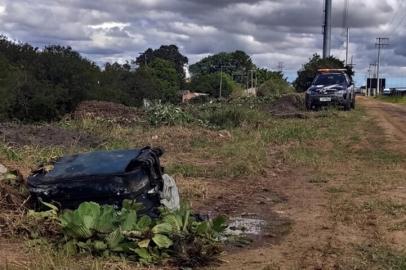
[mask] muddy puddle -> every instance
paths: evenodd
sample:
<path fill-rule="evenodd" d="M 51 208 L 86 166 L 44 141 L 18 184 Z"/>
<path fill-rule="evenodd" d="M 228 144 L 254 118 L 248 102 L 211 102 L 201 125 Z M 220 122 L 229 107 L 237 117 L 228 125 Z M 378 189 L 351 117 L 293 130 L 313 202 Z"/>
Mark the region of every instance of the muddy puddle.
<path fill-rule="evenodd" d="M 229 222 L 229 226 L 227 228 L 225 232 L 227 235 L 242 236 L 240 235 L 253 236 L 258 236 L 262 234 L 267 222 L 264 220 L 256 218 L 236 217 L 234 218 L 230 218 Z"/>

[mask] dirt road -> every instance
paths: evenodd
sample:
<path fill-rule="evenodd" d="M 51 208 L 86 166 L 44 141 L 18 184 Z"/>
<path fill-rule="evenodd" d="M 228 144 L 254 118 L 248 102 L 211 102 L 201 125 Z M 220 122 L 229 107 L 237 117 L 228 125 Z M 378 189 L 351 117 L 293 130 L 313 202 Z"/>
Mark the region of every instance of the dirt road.
<path fill-rule="evenodd" d="M 399 142 L 400 144 L 395 146 L 400 149 L 405 150 L 406 146 L 406 106 L 404 105 L 394 104 L 381 101 L 375 100 L 371 98 L 363 97 L 359 97 L 358 100 L 359 104 L 367 109 L 367 112 L 376 119 L 381 127 L 387 135 L 388 139 L 393 142 Z"/>
<path fill-rule="evenodd" d="M 328 145 L 337 144 L 333 138 L 328 138 L 322 143 L 327 152 L 319 157 L 326 160 L 326 165 L 295 167 L 270 180 L 266 187 L 285 197 L 286 201 L 276 205 L 269 209 L 292 221 L 291 230 L 277 243 L 265 243 L 263 246 L 229 254 L 224 257 L 225 262 L 220 269 L 261 269 L 265 270 L 282 269 L 403 269 L 406 256 L 403 252 L 406 247 L 406 197 L 402 194 L 406 187 L 406 167 L 405 156 L 398 153 L 406 153 L 406 107 L 382 102 L 360 96 L 358 103 L 365 111 L 357 122 L 345 131 L 342 139 L 344 146 L 332 146 L 330 150 Z M 311 153 L 319 153 L 319 144 L 305 148 Z M 341 151 L 342 159 L 334 158 Z M 357 113 L 352 111 L 347 116 Z M 353 139 L 359 137 L 359 142 Z"/>

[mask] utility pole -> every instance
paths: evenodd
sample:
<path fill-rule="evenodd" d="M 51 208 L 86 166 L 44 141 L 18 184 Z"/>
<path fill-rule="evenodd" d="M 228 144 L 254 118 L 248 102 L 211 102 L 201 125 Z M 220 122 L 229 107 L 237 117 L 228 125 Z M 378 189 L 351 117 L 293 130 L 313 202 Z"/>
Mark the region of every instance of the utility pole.
<path fill-rule="evenodd" d="M 330 57 L 331 43 L 331 20 L 332 14 L 331 16 L 332 10 L 332 0 L 325 0 L 324 20 L 323 33 L 323 59 Z"/>
<path fill-rule="evenodd" d="M 372 72 L 371 65 L 370 63 L 368 70 L 367 81 L 366 88 L 366 92 L 367 90 L 366 96 L 370 96 L 370 89 L 371 84 L 370 82 L 368 86 L 368 81 L 371 82 L 370 80 L 371 76 L 371 70 Z"/>
<path fill-rule="evenodd" d="M 219 96 L 220 100 L 222 96 L 222 79 L 223 67 L 221 64 L 221 67 L 220 78 L 221 76 L 220 81 L 220 85 Z"/>
<path fill-rule="evenodd" d="M 343 23 L 343 28 L 345 29 L 346 33 L 346 54 L 345 65 L 348 65 L 349 63 L 349 52 L 350 34 L 350 30 L 348 21 L 349 21 L 348 15 L 349 13 L 349 0 L 345 0 L 344 4 Z"/>
<path fill-rule="evenodd" d="M 284 63 L 283 62 L 279 62 L 277 68 L 278 71 L 282 73 L 284 68 Z"/>
<path fill-rule="evenodd" d="M 379 37 L 377 39 L 377 43 L 374 45 L 378 48 L 378 52 L 377 71 L 377 94 L 378 96 L 381 92 L 380 85 L 381 87 L 380 78 L 380 63 L 381 49 L 386 47 L 389 46 L 389 38 Z"/>
<path fill-rule="evenodd" d="M 349 64 L 349 46 L 350 34 L 350 30 L 347 26 L 346 31 L 346 58 L 345 63 L 347 67 Z"/>

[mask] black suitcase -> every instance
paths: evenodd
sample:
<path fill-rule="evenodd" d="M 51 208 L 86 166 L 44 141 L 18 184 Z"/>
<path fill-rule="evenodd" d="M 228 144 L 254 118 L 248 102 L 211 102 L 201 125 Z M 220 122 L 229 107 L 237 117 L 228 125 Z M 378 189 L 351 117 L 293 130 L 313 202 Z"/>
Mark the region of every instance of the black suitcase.
<path fill-rule="evenodd" d="M 144 204 L 144 212 L 149 212 L 159 205 L 159 193 L 162 189 L 163 181 L 162 179 L 163 169 L 160 165 L 159 157 L 163 154 L 163 150 L 159 148 L 154 148 L 146 147 L 142 149 L 111 151 L 92 152 L 63 157 L 53 163 L 49 171 L 43 167 L 37 170 L 29 177 L 27 182 L 29 190 L 33 197 L 42 199 L 43 201 L 56 203 L 62 208 L 75 208 L 81 203 L 85 201 L 91 201 L 103 204 L 111 204 L 120 207 L 123 199 L 131 199 Z"/>

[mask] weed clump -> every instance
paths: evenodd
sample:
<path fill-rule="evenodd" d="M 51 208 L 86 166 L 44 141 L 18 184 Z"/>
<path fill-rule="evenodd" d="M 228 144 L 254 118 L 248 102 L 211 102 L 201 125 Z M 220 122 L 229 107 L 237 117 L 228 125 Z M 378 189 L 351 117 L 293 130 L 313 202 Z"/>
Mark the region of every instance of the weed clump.
<path fill-rule="evenodd" d="M 47 221 L 56 220 L 59 227 L 59 236 L 50 239 L 54 245 L 69 255 L 81 254 L 97 256 L 120 256 L 146 265 L 163 263 L 184 266 L 204 266 L 216 261 L 218 255 L 222 252 L 221 235 L 225 228 L 226 220 L 222 217 L 204 221 L 198 220 L 191 212 L 189 206 L 183 206 L 178 210 L 172 211 L 162 208 L 160 218 L 152 219 L 148 216 L 138 214 L 143 206 L 129 200 L 124 200 L 122 208 L 118 210 L 109 205 L 102 205 L 92 202 L 84 202 L 76 210 L 66 210 L 59 212 L 55 206 L 43 203 L 50 209 L 43 212 L 30 212 L 30 216 Z"/>
<path fill-rule="evenodd" d="M 190 123 L 194 121 L 193 117 L 181 108 L 171 104 L 164 104 L 158 103 L 153 105 L 147 109 L 147 114 L 148 122 L 153 126 L 166 125 L 170 126 L 180 124 L 180 125 Z"/>

